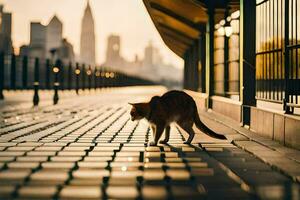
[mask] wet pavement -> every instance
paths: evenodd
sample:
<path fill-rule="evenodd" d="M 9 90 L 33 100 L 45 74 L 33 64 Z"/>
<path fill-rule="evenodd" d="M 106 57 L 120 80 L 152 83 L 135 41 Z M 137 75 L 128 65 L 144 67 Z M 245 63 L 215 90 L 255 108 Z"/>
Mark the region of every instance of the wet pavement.
<path fill-rule="evenodd" d="M 129 88 L 100 91 L 62 99 L 58 105 L 54 106 L 49 102 L 37 108 L 33 108 L 27 103 L 20 103 L 10 104 L 1 108 L 1 116 L 3 120 L 0 125 L 0 199 L 300 199 L 300 193 L 299 184 L 254 156 L 228 141 L 217 140 L 206 137 L 203 141 L 196 137 L 192 145 L 183 145 L 186 134 L 173 124 L 169 144 L 155 147 L 148 147 L 147 143 L 152 140 L 152 134 L 146 121 L 134 122 L 130 121 L 128 102 L 137 102 L 149 99 L 152 95 L 162 93 L 165 89 L 158 87 L 133 87 Z"/>

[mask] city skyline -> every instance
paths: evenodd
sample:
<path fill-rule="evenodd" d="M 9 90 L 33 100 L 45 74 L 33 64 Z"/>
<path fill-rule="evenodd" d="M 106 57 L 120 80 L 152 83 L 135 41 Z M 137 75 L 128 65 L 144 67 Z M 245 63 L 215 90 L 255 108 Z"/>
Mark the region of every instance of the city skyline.
<path fill-rule="evenodd" d="M 96 61 L 99 65 L 105 61 L 106 40 L 109 35 L 114 34 L 120 35 L 123 39 L 123 51 L 122 53 L 127 60 L 134 61 L 136 53 L 139 57 L 143 57 L 144 48 L 148 43 L 151 40 L 160 50 L 165 62 L 179 68 L 183 67 L 183 61 L 167 48 L 161 39 L 145 9 L 143 2 L 121 1 L 111 0 L 113 1 L 90 1 L 95 20 L 96 44 Z M 19 0 L 1 1 L 5 6 L 6 11 L 12 12 L 13 16 L 13 32 L 12 36 L 14 48 L 17 48 L 29 42 L 29 22 L 40 21 L 44 26 L 53 15 L 57 15 L 62 21 L 64 25 L 63 30 L 63 37 L 68 39 L 74 46 L 74 50 L 77 56 L 79 55 L 80 41 L 80 24 L 86 4 L 86 0 L 72 0 L 56 1 L 44 0 L 42 9 L 34 9 L 33 3 L 37 0 L 29 0 L 25 3 Z M 139 29 L 140 25 L 148 24 L 143 29 Z M 122 9 L 125 4 L 127 5 L 126 10 Z M 68 7 L 72 1 L 72 8 Z M 111 9 L 106 9 L 108 7 Z"/>

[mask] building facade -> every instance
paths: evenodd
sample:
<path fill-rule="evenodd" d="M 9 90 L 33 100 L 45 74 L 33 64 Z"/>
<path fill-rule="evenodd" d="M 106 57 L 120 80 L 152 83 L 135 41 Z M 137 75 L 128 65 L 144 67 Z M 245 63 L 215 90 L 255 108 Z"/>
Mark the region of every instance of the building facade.
<path fill-rule="evenodd" d="M 47 26 L 46 33 L 46 56 L 47 58 L 51 58 L 51 50 L 60 48 L 63 38 L 62 34 L 63 32 L 63 25 L 59 18 L 55 15 L 54 15 Z"/>
<path fill-rule="evenodd" d="M 80 58 L 81 62 L 83 62 L 87 64 L 94 65 L 96 61 L 95 58 L 95 37 L 94 20 L 92 12 L 89 1 L 87 1 L 87 3 L 82 20 L 81 29 L 80 48 Z"/>
<path fill-rule="evenodd" d="M 46 35 L 47 31 L 47 27 L 38 22 L 32 22 L 30 28 L 30 37 L 29 50 L 30 48 L 29 56 L 35 58 L 45 59 L 46 57 L 46 39 L 47 39 Z"/>
<path fill-rule="evenodd" d="M 11 35 L 12 14 L 10 13 L 4 12 L 4 8 L 3 5 L 0 5 L 0 52 L 4 52 L 5 54 L 9 54 L 13 53 L 13 49 Z"/>
<path fill-rule="evenodd" d="M 110 35 L 107 40 L 107 41 L 106 60 L 106 62 L 105 60 L 106 65 L 111 66 L 120 66 L 121 68 L 122 64 L 124 67 L 124 60 L 121 55 L 120 53 L 121 45 L 121 41 L 120 36 L 116 35 Z"/>
<path fill-rule="evenodd" d="M 144 61 L 143 66 L 152 68 L 150 67 L 156 66 L 163 65 L 162 57 L 157 48 L 153 46 L 151 40 L 148 45 L 146 47 L 144 53 Z"/>

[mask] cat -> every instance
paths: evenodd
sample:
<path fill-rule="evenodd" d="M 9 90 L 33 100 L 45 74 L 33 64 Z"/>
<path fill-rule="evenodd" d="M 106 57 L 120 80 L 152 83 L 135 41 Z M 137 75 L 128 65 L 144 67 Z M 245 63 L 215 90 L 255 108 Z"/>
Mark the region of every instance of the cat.
<path fill-rule="evenodd" d="M 166 144 L 169 140 L 170 134 L 170 123 L 175 122 L 184 130 L 189 134 L 188 139 L 183 143 L 190 144 L 194 137 L 195 133 L 192 127 L 195 122 L 196 127 L 208 135 L 214 138 L 221 139 L 226 139 L 225 135 L 222 135 L 215 133 L 210 129 L 200 120 L 197 109 L 196 104 L 192 97 L 185 92 L 176 90 L 171 91 L 167 92 L 161 96 L 155 96 L 151 98 L 150 102 L 144 103 L 129 103 L 132 107 L 130 113 L 132 121 L 139 120 L 146 118 L 150 124 L 153 132 L 154 141 L 150 142 L 150 146 L 156 146 L 165 128 L 165 139 L 159 142 L 162 144 Z"/>

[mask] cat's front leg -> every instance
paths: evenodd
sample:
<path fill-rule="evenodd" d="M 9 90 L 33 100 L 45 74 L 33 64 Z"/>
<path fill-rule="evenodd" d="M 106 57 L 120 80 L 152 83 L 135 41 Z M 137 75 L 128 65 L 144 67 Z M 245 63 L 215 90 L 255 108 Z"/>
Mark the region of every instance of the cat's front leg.
<path fill-rule="evenodd" d="M 155 138 L 156 132 L 156 125 L 152 124 L 151 125 L 151 126 L 153 138 Z M 148 144 L 151 146 L 156 146 L 155 142 L 153 141 Z"/>
<path fill-rule="evenodd" d="M 170 134 L 170 126 L 168 126 L 170 125 L 166 126 L 165 131 L 165 139 L 160 141 L 160 144 L 167 144 L 169 140 Z"/>
<path fill-rule="evenodd" d="M 158 142 L 160 137 L 161 137 L 162 133 L 163 133 L 164 127 L 163 125 L 156 125 L 154 136 L 154 142 L 153 140 L 150 144 L 150 146 L 156 146 Z"/>

